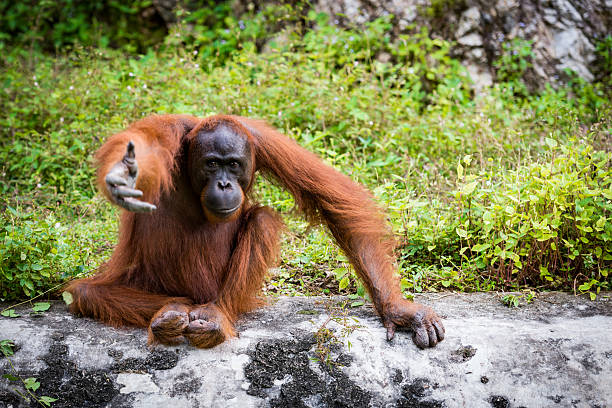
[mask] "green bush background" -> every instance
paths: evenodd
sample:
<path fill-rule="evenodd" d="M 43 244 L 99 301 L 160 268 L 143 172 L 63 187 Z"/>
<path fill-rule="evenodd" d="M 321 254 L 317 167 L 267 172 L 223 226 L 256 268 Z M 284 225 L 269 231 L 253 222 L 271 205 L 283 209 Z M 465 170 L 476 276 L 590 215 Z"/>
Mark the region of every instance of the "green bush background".
<path fill-rule="evenodd" d="M 0 1 L 0 50 L 5 56 L 0 63 L 0 181 L 2 217 L 0 232 L 0 301 L 37 296 L 74 277 L 92 273 L 111 253 L 116 237 L 118 211 L 95 193 L 92 154 L 106 138 L 140 117 L 155 113 L 187 113 L 202 116 L 221 112 L 263 118 L 343 172 L 369 187 L 386 211 L 399 243 L 397 261 L 405 292 L 451 289 L 466 291 L 485 290 L 560 289 L 592 294 L 611 288 L 612 232 L 610 61 L 610 37 L 598 45 L 599 64 L 608 71 L 601 82 L 588 84 L 575 77 L 567 86 L 530 93 L 521 76 L 531 57 L 529 42 L 508 42 L 504 56 L 496 63 L 498 81 L 488 92 L 475 96 L 460 61 L 450 57 L 450 43 L 432 38 L 425 29 L 412 29 L 409 34 L 390 36 L 390 16 L 355 29 L 337 27 L 327 16 L 305 11 L 305 6 L 275 6 L 234 16 L 227 3 L 204 2 L 197 12 L 181 12 L 178 23 L 169 27 L 141 20 L 150 2 L 39 2 L 34 4 Z M 257 180 L 256 197 L 284 214 L 289 229 L 283 237 L 282 266 L 266 283 L 265 292 L 299 294 L 340 293 L 365 296 L 345 259 L 321 227 L 310 228 L 292 209 L 292 197 L 265 180 Z M 376 59 L 382 52 L 392 56 L 387 63 Z"/>

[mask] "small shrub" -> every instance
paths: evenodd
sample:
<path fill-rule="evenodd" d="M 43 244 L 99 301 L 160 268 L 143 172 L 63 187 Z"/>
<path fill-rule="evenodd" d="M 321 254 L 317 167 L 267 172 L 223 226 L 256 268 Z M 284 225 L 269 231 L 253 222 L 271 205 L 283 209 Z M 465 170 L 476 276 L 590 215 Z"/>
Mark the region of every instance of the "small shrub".
<path fill-rule="evenodd" d="M 358 28 L 343 28 L 316 11 L 297 21 L 293 12 L 302 5 L 247 9 L 243 18 L 232 16 L 226 2 L 202 2 L 220 9 L 204 8 L 185 14 L 159 47 L 144 49 L 142 56 L 104 47 L 87 48 L 93 43 L 68 36 L 69 45 L 53 55 L 38 52 L 49 47 L 43 43 L 24 48 L 24 41 L 4 42 L 8 57 L 0 63 L 0 187 L 3 199 L 0 298 L 10 299 L 35 295 L 80 272 L 91 272 L 110 255 L 116 235 L 116 211 L 95 194 L 93 153 L 107 137 L 143 116 L 156 113 L 183 113 L 201 116 L 223 113 L 263 118 L 339 170 L 371 189 L 401 241 L 398 256 L 404 290 L 490 290 L 527 285 L 587 291 L 609 288 L 609 169 L 610 101 L 603 83 L 586 84 L 576 79 L 570 87 L 546 88 L 538 92 L 514 91 L 529 69 L 530 44 L 511 44 L 498 66 L 502 84 L 481 95 L 474 95 L 460 61 L 451 56 L 451 45 L 422 30 L 394 37 L 389 32 L 391 17 L 384 17 Z M 365 294 L 349 265 L 324 228 L 313 228 L 290 211 L 294 203 L 288 193 L 268 182 L 257 181 L 256 199 L 282 212 L 289 229 L 283 240 L 282 271 L 269 281 L 269 292 L 297 294 L 350 293 L 357 304 Z M 546 145 L 545 138 L 553 139 L 562 147 Z M 297 23 L 277 33 L 287 20 Z M 147 2 L 128 3 L 148 7 Z"/>
<path fill-rule="evenodd" d="M 40 219 L 33 214 L 20 213 L 11 207 L 6 207 L 7 212 L 11 215 L 3 219 L 2 236 L 2 245 L 0 249 L 0 297 L 4 300 L 9 300 L 38 295 L 67 277 L 60 272 L 71 248 L 66 243 L 64 237 L 65 228 L 60 225 L 52 215 Z"/>
<path fill-rule="evenodd" d="M 589 282 L 596 287 L 610 289 L 610 262 L 612 258 L 612 224 L 609 219 L 612 208 L 612 154 L 594 150 L 591 146 L 574 139 L 557 149 L 555 139 L 545 139 L 550 150 L 548 162 L 530 164 L 500 175 L 482 172 L 477 175 L 465 176 L 455 196 L 460 216 L 455 232 L 459 238 L 458 252 L 462 261 L 488 273 L 508 285 L 522 283 L 555 287 L 569 287 L 575 282 Z"/>
<path fill-rule="evenodd" d="M 101 213 L 98 221 L 83 222 L 79 219 L 62 219 L 47 211 L 32 209 L 27 210 L 5 206 L 0 233 L 0 300 L 4 301 L 37 296 L 74 277 L 81 276 L 95 268 L 108 254 L 111 247 L 110 242 L 115 239 L 115 226 Z"/>

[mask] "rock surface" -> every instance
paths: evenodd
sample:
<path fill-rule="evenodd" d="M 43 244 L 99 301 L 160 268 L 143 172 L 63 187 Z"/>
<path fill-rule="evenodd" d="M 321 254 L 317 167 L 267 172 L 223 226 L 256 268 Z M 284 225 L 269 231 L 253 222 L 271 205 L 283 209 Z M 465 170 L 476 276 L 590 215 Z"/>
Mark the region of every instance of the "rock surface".
<path fill-rule="evenodd" d="M 238 325 L 241 336 L 210 350 L 197 350 L 186 345 L 152 350 L 146 348 L 146 331 L 109 328 L 89 319 L 75 318 L 67 313 L 64 304 L 56 303 L 42 315 L 30 315 L 28 306 L 17 307 L 20 318 L 0 318 L 0 340 L 11 339 L 17 344 L 13 357 L 0 359 L 1 373 L 18 373 L 22 378 L 35 377 L 40 384 L 35 395 L 57 398 L 52 407 L 319 407 L 540 407 L 612 407 L 612 304 L 608 295 L 595 302 L 565 294 L 540 294 L 531 304 L 512 309 L 502 306 L 499 294 L 447 294 L 419 295 L 416 300 L 432 306 L 443 316 L 447 331 L 447 338 L 434 349 L 419 350 L 413 345 L 409 332 L 398 332 L 392 342 L 385 341 L 385 331 L 369 307 L 338 309 L 341 298 L 282 298 L 271 301 L 269 306 L 242 318 Z M 34 402 L 26 403 L 15 391 L 24 392 L 21 384 L 0 378 L 0 407 L 37 406 Z M 317 350 L 329 350 L 327 363 L 321 362 Z"/>
<path fill-rule="evenodd" d="M 531 55 L 525 57 L 531 65 L 524 75 L 524 80 L 531 89 L 543 88 L 547 82 L 555 85 L 571 79 L 566 70 L 570 70 L 587 81 L 592 81 L 606 74 L 596 63 L 596 44 L 612 34 L 612 1 L 608 0 L 377 0 L 315 0 L 310 3 L 316 11 L 329 14 L 335 23 L 343 26 L 364 24 L 386 15 L 393 15 L 393 35 L 428 26 L 431 35 L 454 42 L 453 54 L 462 60 L 474 82 L 475 89 L 479 90 L 492 84 L 496 76 L 496 62 L 502 54 L 514 51 L 503 47 L 519 47 L 526 42 L 531 42 Z M 195 4 L 184 0 L 153 0 L 152 5 L 167 24 L 175 23 L 177 19 L 173 11 L 179 7 L 194 10 Z M 259 10 L 270 4 L 283 3 L 277 0 L 236 0 L 232 3 L 237 16 L 248 10 Z M 309 8 L 304 8 L 302 12 L 307 13 Z"/>
<path fill-rule="evenodd" d="M 516 40 L 532 41 L 532 67 L 527 74 L 528 83 L 534 87 L 543 86 L 545 82 L 555 83 L 567 79 L 566 68 L 588 81 L 594 80 L 598 74 L 597 68 L 593 63 L 596 59 L 595 44 L 612 34 L 612 2 L 608 0 L 499 0 L 495 1 L 481 0 L 450 1 L 446 2 L 419 0 L 344 0 L 336 1 L 320 0 L 315 3 L 318 10 L 334 15 L 340 15 L 343 19 L 360 24 L 387 14 L 396 16 L 395 24 L 401 31 L 413 24 L 431 26 L 432 34 L 457 43 L 454 53 L 462 58 L 478 89 L 490 85 L 494 76 L 494 63 L 504 51 L 503 45 Z"/>

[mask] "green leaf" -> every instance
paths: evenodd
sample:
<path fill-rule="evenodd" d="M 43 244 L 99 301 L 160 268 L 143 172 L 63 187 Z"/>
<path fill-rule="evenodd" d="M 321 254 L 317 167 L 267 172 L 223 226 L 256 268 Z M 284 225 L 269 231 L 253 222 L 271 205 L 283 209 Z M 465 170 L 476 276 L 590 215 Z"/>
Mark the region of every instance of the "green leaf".
<path fill-rule="evenodd" d="M 601 254 L 604 252 L 601 250 L 601 247 L 596 247 L 595 250 L 595 256 L 599 258 L 601 258 Z"/>
<path fill-rule="evenodd" d="M 51 403 L 57 401 L 57 400 L 58 399 L 47 396 L 40 396 L 39 399 L 40 402 L 47 406 L 51 406 Z"/>
<path fill-rule="evenodd" d="M 472 251 L 477 252 L 481 252 L 491 247 L 491 245 L 489 244 L 477 244 L 471 247 Z"/>
<path fill-rule="evenodd" d="M 347 272 L 347 268 L 343 267 L 341 267 L 333 270 L 334 274 L 335 274 L 336 280 L 340 280 L 345 276 Z"/>
<path fill-rule="evenodd" d="M 596 293 L 592 292 L 589 292 L 590 297 L 591 301 L 595 301 L 597 296 Z"/>
<path fill-rule="evenodd" d="M 462 229 L 457 227 L 456 230 L 457 235 L 463 238 L 467 238 L 468 234 L 466 230 Z"/>
<path fill-rule="evenodd" d="M 339 283 L 339 289 L 342 290 L 349 286 L 350 281 L 348 277 L 349 276 L 345 276 Z"/>
<path fill-rule="evenodd" d="M 16 318 L 21 316 L 21 315 L 16 313 L 14 309 L 9 309 L 1 312 L 0 314 L 5 317 Z"/>
<path fill-rule="evenodd" d="M 39 399 L 40 402 L 47 406 L 51 406 L 51 403 L 57 401 L 57 399 L 47 396 L 40 396 Z"/>
<path fill-rule="evenodd" d="M 63 291 L 62 293 L 62 297 L 66 305 L 69 305 L 73 303 L 73 297 L 71 293 L 67 291 Z"/>
<path fill-rule="evenodd" d="M 0 353 L 1 351 L 4 356 L 10 357 L 15 353 L 13 352 L 14 342 L 11 340 L 4 340 L 0 341 Z"/>
<path fill-rule="evenodd" d="M 462 178 L 464 173 L 464 169 L 460 161 L 457 165 L 457 173 L 458 179 L 460 179 Z"/>
<path fill-rule="evenodd" d="M 32 264 L 31 267 L 31 269 L 35 271 L 39 271 L 43 269 L 43 267 L 39 264 Z"/>
<path fill-rule="evenodd" d="M 9 374 L 3 374 L 2 377 L 8 379 L 10 381 L 19 381 L 19 378 L 13 375 Z"/>
<path fill-rule="evenodd" d="M 364 305 L 364 301 L 362 300 L 357 300 L 359 301 L 352 302 L 350 306 L 352 307 L 356 307 Z"/>
<path fill-rule="evenodd" d="M 26 378 L 24 381 L 26 388 L 34 392 L 40 387 L 40 383 L 33 377 L 29 377 L 31 378 Z"/>
<path fill-rule="evenodd" d="M 468 195 L 474 192 L 475 189 L 478 184 L 478 181 L 473 181 L 463 186 L 462 191 L 465 195 Z"/>
<path fill-rule="evenodd" d="M 46 311 L 50 308 L 51 304 L 47 302 L 38 302 L 36 303 L 35 303 L 32 309 L 35 312 L 42 312 Z"/>
<path fill-rule="evenodd" d="M 551 138 L 545 138 L 545 141 L 546 143 L 551 149 L 557 147 L 557 141 Z"/>

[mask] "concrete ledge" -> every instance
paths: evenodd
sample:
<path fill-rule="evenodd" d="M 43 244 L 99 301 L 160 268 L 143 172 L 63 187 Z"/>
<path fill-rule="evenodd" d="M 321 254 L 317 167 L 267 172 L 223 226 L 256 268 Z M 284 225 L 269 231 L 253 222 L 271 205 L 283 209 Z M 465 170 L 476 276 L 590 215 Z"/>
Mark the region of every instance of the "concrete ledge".
<path fill-rule="evenodd" d="M 0 318 L 0 338 L 16 341 L 17 349 L 10 361 L 22 378 L 36 377 L 41 385 L 35 394 L 58 398 L 51 407 L 300 407 L 544 407 L 612 407 L 612 304 L 605 295 L 595 302 L 565 294 L 555 293 L 541 295 L 530 304 L 512 310 L 502 305 L 498 294 L 448 294 L 418 296 L 416 300 L 434 307 L 445 319 L 447 338 L 433 350 L 419 350 L 413 345 L 409 332 L 398 332 L 392 342 L 385 341 L 385 331 L 370 307 L 349 308 L 347 319 L 335 306 L 341 298 L 282 298 L 270 301 L 270 306 L 244 317 L 238 325 L 241 336 L 210 350 L 199 350 L 186 346 L 148 350 L 144 330 L 117 330 L 88 319 L 71 317 L 62 303 L 54 303 L 49 311 L 39 316 L 29 315 L 30 307 L 17 308 L 20 318 Z M 17 383 L 0 378 L 0 407 L 37 406 L 35 402 L 27 403 L 15 393 L 24 391 Z M 327 363 L 322 363 L 315 353 L 316 348 L 329 350 Z M 2 374 L 11 372 L 9 361 L 2 357 L 0 364 Z"/>

